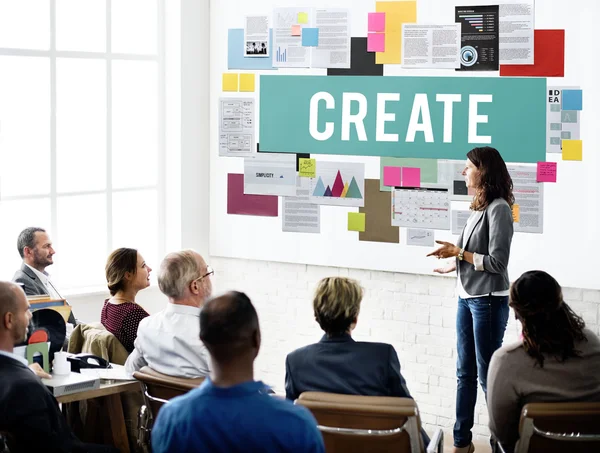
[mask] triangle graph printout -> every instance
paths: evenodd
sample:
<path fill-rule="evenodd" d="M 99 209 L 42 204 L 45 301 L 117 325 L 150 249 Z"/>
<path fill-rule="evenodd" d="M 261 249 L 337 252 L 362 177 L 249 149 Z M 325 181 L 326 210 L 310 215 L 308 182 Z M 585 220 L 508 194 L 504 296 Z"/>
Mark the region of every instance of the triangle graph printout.
<path fill-rule="evenodd" d="M 360 163 L 334 162 L 322 162 L 320 161 L 317 166 L 315 178 L 311 178 L 310 183 L 310 194 L 309 202 L 316 204 L 322 204 L 342 206 L 360 207 L 364 206 L 364 164 Z"/>

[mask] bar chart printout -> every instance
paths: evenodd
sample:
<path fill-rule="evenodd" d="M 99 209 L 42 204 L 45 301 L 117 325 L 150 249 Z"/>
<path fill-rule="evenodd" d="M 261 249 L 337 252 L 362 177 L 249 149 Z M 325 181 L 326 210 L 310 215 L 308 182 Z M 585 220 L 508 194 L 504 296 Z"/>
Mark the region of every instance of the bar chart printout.
<path fill-rule="evenodd" d="M 499 70 L 499 8 L 497 4 L 496 6 L 481 6 L 455 7 L 455 22 L 461 23 L 461 45 L 460 58 L 461 66 L 459 70 L 480 71 L 488 70 L 493 71 Z"/>

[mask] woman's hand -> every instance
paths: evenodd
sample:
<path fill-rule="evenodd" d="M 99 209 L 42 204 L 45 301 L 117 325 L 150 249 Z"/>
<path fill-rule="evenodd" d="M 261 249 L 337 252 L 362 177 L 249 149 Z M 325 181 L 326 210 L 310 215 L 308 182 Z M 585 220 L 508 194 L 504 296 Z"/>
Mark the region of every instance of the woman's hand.
<path fill-rule="evenodd" d="M 427 255 L 428 256 L 434 256 L 438 258 L 438 259 L 442 259 L 454 257 L 458 256 L 459 252 L 460 252 L 460 248 L 451 243 L 443 241 L 436 240 L 435 242 L 442 245 L 442 246 Z"/>
<path fill-rule="evenodd" d="M 454 262 L 449 264 L 445 267 L 442 267 L 434 269 L 433 272 L 441 274 L 445 274 L 456 271 L 456 263 Z"/>

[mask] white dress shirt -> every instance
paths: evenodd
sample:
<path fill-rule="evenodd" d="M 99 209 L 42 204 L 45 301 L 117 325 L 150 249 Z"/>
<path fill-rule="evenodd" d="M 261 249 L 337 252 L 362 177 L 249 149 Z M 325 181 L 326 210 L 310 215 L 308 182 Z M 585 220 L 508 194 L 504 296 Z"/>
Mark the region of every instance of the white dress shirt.
<path fill-rule="evenodd" d="M 61 295 L 58 293 L 49 279 L 49 275 L 45 272 L 41 272 L 33 267 L 26 264 L 35 274 L 46 288 L 47 290 L 47 294 L 53 299 L 62 299 Z"/>
<path fill-rule="evenodd" d="M 169 303 L 165 309 L 142 320 L 139 325 L 136 339 L 134 343 L 135 348 L 128 358 L 125 365 L 127 372 L 132 373 L 147 365 L 155 371 L 171 376 L 189 378 L 203 377 L 208 375 L 210 371 L 208 351 L 199 338 L 200 329 L 199 322 L 200 308 Z"/>

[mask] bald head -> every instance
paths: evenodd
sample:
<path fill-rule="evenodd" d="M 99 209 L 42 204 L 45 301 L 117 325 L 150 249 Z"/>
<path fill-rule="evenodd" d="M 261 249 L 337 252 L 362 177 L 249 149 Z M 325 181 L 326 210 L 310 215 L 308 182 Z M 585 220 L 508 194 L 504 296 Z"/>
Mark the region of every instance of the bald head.
<path fill-rule="evenodd" d="M 29 304 L 21 287 L 11 282 L 0 281 L 0 347 L 4 350 L 12 351 L 12 346 L 25 341 L 31 315 L 29 308 Z"/>
<path fill-rule="evenodd" d="M 233 291 L 211 300 L 206 303 L 200 314 L 200 337 L 211 354 L 214 361 L 224 363 L 231 362 L 242 356 L 253 353 L 253 358 L 257 356 L 260 345 L 260 331 L 257 313 L 248 296 L 244 293 Z"/>

